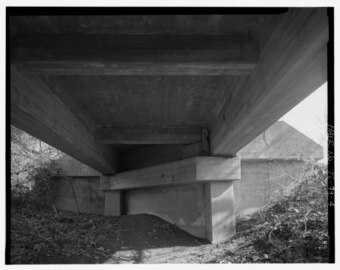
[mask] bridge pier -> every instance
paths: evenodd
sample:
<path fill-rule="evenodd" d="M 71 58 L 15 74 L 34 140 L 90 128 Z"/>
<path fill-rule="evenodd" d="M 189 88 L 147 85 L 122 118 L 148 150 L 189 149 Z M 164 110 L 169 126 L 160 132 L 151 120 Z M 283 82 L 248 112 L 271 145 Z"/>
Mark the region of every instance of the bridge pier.
<path fill-rule="evenodd" d="M 104 215 L 107 216 L 120 216 L 122 212 L 121 193 L 121 191 L 111 190 L 105 190 L 104 194 L 105 198 L 104 209 Z"/>
<path fill-rule="evenodd" d="M 207 212 L 206 215 L 207 237 L 212 243 L 220 242 L 229 239 L 236 234 L 236 229 L 234 203 L 233 181 L 229 181 L 227 182 L 214 182 L 206 184 L 206 192 L 205 199 Z"/>
<path fill-rule="evenodd" d="M 143 213 L 156 215 L 176 225 L 194 236 L 207 239 L 213 243 L 227 240 L 235 234 L 235 221 L 234 204 L 233 181 L 240 179 L 240 162 L 238 158 L 229 159 L 218 157 L 194 157 L 140 169 L 128 171 L 111 176 L 101 176 L 101 186 L 105 194 L 105 215 L 119 216 L 122 212 L 126 214 L 139 214 Z"/>

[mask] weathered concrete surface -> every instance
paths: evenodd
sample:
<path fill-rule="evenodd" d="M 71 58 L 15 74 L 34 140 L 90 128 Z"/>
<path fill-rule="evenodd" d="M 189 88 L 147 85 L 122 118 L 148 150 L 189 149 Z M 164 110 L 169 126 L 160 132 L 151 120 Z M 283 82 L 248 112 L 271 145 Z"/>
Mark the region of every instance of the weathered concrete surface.
<path fill-rule="evenodd" d="M 246 216 L 258 210 L 271 200 L 277 198 L 285 187 L 292 183 L 302 175 L 304 166 L 302 160 L 318 160 L 323 158 L 323 150 L 322 146 L 318 144 L 285 122 L 283 121 L 278 121 L 257 137 L 236 154 L 241 160 L 241 181 L 234 182 L 235 200 L 235 208 L 237 216 Z"/>
<path fill-rule="evenodd" d="M 189 128 L 208 129 L 210 153 L 219 156 L 232 156 L 295 105 L 327 80 L 327 46 L 329 39 L 329 22 L 326 8 L 291 8 L 270 16 L 261 14 L 247 15 L 172 15 L 154 16 L 145 14 L 139 18 L 127 15 L 89 18 L 85 16 L 30 16 L 10 14 L 9 26 L 11 39 L 10 53 L 11 123 L 105 174 L 118 173 L 116 162 L 126 153 L 120 148 L 122 144 L 112 146 L 96 142 L 95 133 L 98 128 L 129 130 L 129 135 L 140 129 L 142 134 L 154 134 L 155 129 Z M 133 164 L 153 164 L 158 157 L 136 154 Z M 141 144 L 151 142 L 142 138 L 124 140 L 114 142 L 127 143 L 138 143 L 129 150 L 137 150 Z M 130 163 L 121 165 L 124 170 L 131 168 Z M 175 151 L 174 155 L 183 155 L 183 151 Z M 145 160 L 151 161 L 138 161 L 138 156 Z M 164 140 L 150 140 L 159 143 Z"/>
<path fill-rule="evenodd" d="M 56 166 L 60 167 L 63 175 L 68 176 L 74 177 L 75 176 L 83 177 L 92 176 L 99 176 L 102 174 L 97 171 L 77 160 L 68 155 L 64 154 L 62 157 L 57 160 L 52 161 Z"/>
<path fill-rule="evenodd" d="M 236 228 L 234 206 L 234 201 L 233 182 L 213 182 L 206 184 L 206 193 L 205 195 L 207 212 L 206 213 L 207 232 L 210 242 L 215 243 L 227 240 L 234 236 L 236 232 Z"/>
<path fill-rule="evenodd" d="M 278 121 L 268 128 L 237 153 L 237 156 L 243 159 L 267 159 L 271 158 L 298 159 L 307 159 L 318 160 L 323 158 L 323 150 L 322 146 L 318 144 L 285 122 L 283 121 Z"/>
<path fill-rule="evenodd" d="M 221 100 L 224 104 L 218 114 L 218 119 L 211 126 L 211 154 L 216 155 L 222 155 L 229 156 L 235 154 L 253 139 L 324 83 L 327 79 L 327 43 L 329 39 L 329 19 L 327 15 L 327 9 L 291 9 L 287 12 L 278 16 L 272 22 L 267 24 L 262 36 L 261 59 L 253 73 L 245 80 L 240 80 L 228 89 L 228 94 Z"/>
<path fill-rule="evenodd" d="M 116 127 L 112 128 L 102 127 L 96 129 L 96 141 L 101 143 L 108 144 L 137 144 L 152 145 L 156 144 L 160 145 L 165 144 L 189 144 L 201 141 L 201 128 L 187 128 L 189 127 L 181 128 L 171 128 L 167 127 L 155 128 L 118 128 Z"/>
<path fill-rule="evenodd" d="M 296 181 L 303 173 L 303 162 L 296 160 L 280 160 L 276 159 L 272 160 L 241 160 L 241 181 L 234 181 L 235 205 L 236 216 L 245 216 L 255 212 L 265 205 L 272 199 L 278 198 L 282 194 L 282 190 L 290 184 Z"/>
<path fill-rule="evenodd" d="M 241 176 L 240 158 L 236 157 L 232 158 L 227 158 L 215 157 L 212 156 L 208 157 L 196 157 L 196 179 L 203 181 L 205 180 L 210 181 L 217 181 L 221 180 L 222 181 L 226 180 L 230 181 L 239 180 Z"/>
<path fill-rule="evenodd" d="M 120 216 L 122 211 L 121 196 L 121 192 L 119 191 L 106 190 L 104 191 L 105 195 L 105 198 L 104 215 L 109 216 Z"/>
<path fill-rule="evenodd" d="M 19 128 L 64 152 L 74 157 L 102 173 L 113 174 L 116 170 L 116 154 L 114 150 L 111 146 L 106 146 L 96 143 L 94 139 L 94 131 L 96 124 L 88 113 L 83 111 L 82 106 L 67 97 L 65 101 L 61 98 L 41 81 L 36 81 L 29 76 L 22 74 L 16 68 L 11 67 L 10 72 L 11 94 L 11 124 Z"/>
<path fill-rule="evenodd" d="M 234 200 L 233 196 L 232 181 L 240 179 L 240 161 L 237 157 L 229 159 L 218 157 L 196 157 L 187 159 L 146 168 L 122 173 L 112 176 L 101 176 L 95 178 L 98 190 L 101 189 L 101 196 L 104 191 L 105 203 L 97 213 L 103 213 L 109 216 L 118 216 L 122 214 L 137 214 L 144 213 L 156 215 L 172 223 L 177 224 L 180 228 L 197 237 L 208 239 L 212 242 L 219 242 L 230 238 L 235 232 Z M 81 204 L 86 201 L 89 194 L 83 194 L 79 199 Z M 60 197 L 66 205 L 70 202 Z M 62 182 L 55 182 L 62 186 Z M 68 179 L 77 179 L 74 177 Z"/>
<path fill-rule="evenodd" d="M 158 216 L 171 223 L 175 224 L 182 229 L 195 236 L 202 238 L 208 238 L 206 227 L 205 214 L 206 216 L 205 191 L 205 187 L 203 184 L 174 186 L 144 189 L 129 190 L 125 192 L 125 200 L 128 215 L 133 214 L 147 213 Z"/>
<path fill-rule="evenodd" d="M 144 189 L 129 190 L 125 192 L 125 202 L 127 209 L 127 214 L 133 214 L 146 213 L 155 215 L 175 224 L 182 229 L 195 236 L 207 239 L 214 244 L 231 238 L 236 232 L 235 224 L 234 199 L 233 187 L 232 182 L 213 182 L 211 183 L 163 187 Z"/>
<path fill-rule="evenodd" d="M 295 181 L 295 179 L 301 176 L 303 166 L 301 162 L 294 160 L 243 160 L 241 163 L 242 171 L 241 180 L 233 182 L 233 186 L 235 197 L 234 203 L 236 216 L 243 216 L 248 215 L 258 210 L 272 199 L 280 196 L 282 189 Z M 77 197 L 77 201 L 81 212 L 89 213 L 104 214 L 104 191 L 101 190 L 98 177 L 72 177 L 72 183 Z M 77 212 L 76 206 L 72 189 L 69 180 L 59 178 L 55 180 L 55 185 L 57 194 L 56 207 L 60 209 Z M 171 192 L 171 188 L 178 189 L 179 187 L 168 188 L 140 189 L 127 192 L 127 194 L 133 194 L 138 197 L 132 202 L 136 202 L 139 198 L 143 198 L 143 193 L 158 197 Z M 190 189 L 189 186 L 183 186 L 184 189 Z M 144 208 L 140 204 L 138 208 Z M 160 194 L 156 196 L 157 190 Z M 156 202 L 156 199 L 151 201 Z"/>
<path fill-rule="evenodd" d="M 184 184 L 211 181 L 231 181 L 240 179 L 240 161 L 237 157 L 233 158 L 213 157 L 197 157 L 171 162 L 149 167 L 116 174 L 110 177 L 110 188 L 108 189 L 115 190 L 138 188 L 178 184 Z"/>
<path fill-rule="evenodd" d="M 98 214 L 104 214 L 104 193 L 99 187 L 100 185 L 98 177 L 71 177 L 67 178 L 54 178 L 54 185 L 56 193 L 56 197 L 55 204 L 58 209 L 70 211 L 74 212 L 78 212 L 77 205 L 78 203 L 79 210 L 81 213 Z"/>

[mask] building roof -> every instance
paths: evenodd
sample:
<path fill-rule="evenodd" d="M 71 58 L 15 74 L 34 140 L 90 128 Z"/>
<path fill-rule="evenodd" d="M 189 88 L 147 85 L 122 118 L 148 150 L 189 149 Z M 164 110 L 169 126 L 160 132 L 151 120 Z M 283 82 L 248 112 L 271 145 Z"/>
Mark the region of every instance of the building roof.
<path fill-rule="evenodd" d="M 258 136 L 236 154 L 242 159 L 271 159 L 275 158 L 284 159 L 306 159 L 319 160 L 323 158 L 323 150 L 322 146 L 318 144 L 308 137 L 283 121 L 277 121 L 264 132 Z"/>

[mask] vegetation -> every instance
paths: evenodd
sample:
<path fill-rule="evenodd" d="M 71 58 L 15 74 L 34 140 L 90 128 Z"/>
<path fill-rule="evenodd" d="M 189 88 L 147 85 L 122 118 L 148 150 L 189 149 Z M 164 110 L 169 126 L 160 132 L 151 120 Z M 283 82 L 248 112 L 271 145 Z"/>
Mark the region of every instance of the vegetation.
<path fill-rule="evenodd" d="M 32 175 L 37 168 L 44 167 L 53 160 L 58 159 L 62 154 L 62 152 L 58 150 L 17 128 L 11 125 L 11 182 L 12 186 L 19 184 L 29 189 L 31 188 L 33 183 L 29 181 L 32 180 L 28 175 Z"/>
<path fill-rule="evenodd" d="M 86 255 L 86 257 L 97 257 L 96 250 L 99 254 L 101 252 L 95 249 L 99 247 L 97 244 L 98 236 L 96 233 L 102 232 L 100 228 L 110 223 L 106 223 L 107 217 L 93 217 L 89 215 L 76 215 L 72 213 L 60 214 L 54 211 L 50 208 L 38 209 L 35 204 L 27 203 L 20 206 L 16 204 L 11 208 L 11 246 L 10 259 L 11 263 L 16 264 L 48 263 L 49 258 L 58 257 L 58 261 L 53 263 L 65 263 L 72 256 Z"/>
<path fill-rule="evenodd" d="M 328 209 L 328 192 L 327 169 L 325 166 L 315 165 L 307 169 L 303 178 L 290 190 L 288 194 L 267 206 L 264 210 L 256 213 L 248 220 L 238 220 L 237 225 L 237 234 L 226 248 L 224 255 L 219 257 L 216 261 L 222 263 L 253 263 L 257 262 L 280 263 L 302 263 L 325 262 L 329 261 Z"/>
<path fill-rule="evenodd" d="M 54 148 L 29 135 L 21 130 L 11 126 L 11 200 L 12 204 L 30 203 L 34 203 L 38 206 L 47 206 L 52 202 L 54 197 L 52 192 L 53 188 L 51 179 L 53 175 L 59 174 L 59 170 L 53 166 L 51 161 L 60 157 L 61 156 L 61 152 Z"/>

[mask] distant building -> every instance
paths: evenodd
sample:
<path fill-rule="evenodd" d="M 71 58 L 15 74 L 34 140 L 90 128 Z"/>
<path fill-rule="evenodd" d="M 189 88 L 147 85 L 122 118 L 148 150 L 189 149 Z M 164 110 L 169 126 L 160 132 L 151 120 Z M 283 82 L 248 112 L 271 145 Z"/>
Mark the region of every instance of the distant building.
<path fill-rule="evenodd" d="M 237 153 L 241 160 L 241 180 L 234 182 L 235 206 L 236 215 L 241 216 L 245 216 L 253 213 L 265 205 L 271 200 L 277 198 L 281 194 L 283 189 L 297 179 L 302 176 L 305 160 L 316 161 L 323 159 L 323 148 L 318 144 L 285 122 L 283 121 L 276 122 Z"/>

